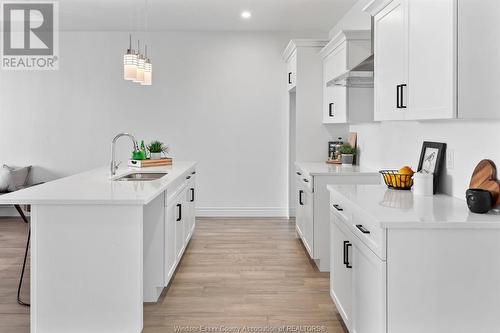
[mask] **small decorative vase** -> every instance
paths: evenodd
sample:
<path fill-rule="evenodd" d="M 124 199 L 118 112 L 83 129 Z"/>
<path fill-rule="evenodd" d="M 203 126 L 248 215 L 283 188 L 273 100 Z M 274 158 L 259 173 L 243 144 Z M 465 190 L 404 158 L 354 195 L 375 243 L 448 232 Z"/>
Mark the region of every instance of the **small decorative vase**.
<path fill-rule="evenodd" d="M 161 153 L 150 153 L 150 159 L 153 160 L 157 160 L 161 159 Z"/>
<path fill-rule="evenodd" d="M 342 165 L 353 165 L 354 155 L 355 154 L 342 154 L 341 157 L 341 161 Z"/>

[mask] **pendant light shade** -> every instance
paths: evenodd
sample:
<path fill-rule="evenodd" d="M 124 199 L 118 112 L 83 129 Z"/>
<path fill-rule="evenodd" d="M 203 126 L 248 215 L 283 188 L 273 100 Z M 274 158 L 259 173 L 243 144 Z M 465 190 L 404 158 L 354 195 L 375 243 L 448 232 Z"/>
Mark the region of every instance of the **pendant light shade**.
<path fill-rule="evenodd" d="M 124 79 L 127 80 L 135 80 L 137 76 L 137 56 L 136 52 L 132 49 L 131 44 L 131 34 L 130 36 L 130 40 L 129 47 L 123 57 L 123 61 Z"/>
<path fill-rule="evenodd" d="M 136 79 L 133 81 L 137 83 L 142 83 L 144 79 L 144 75 L 145 61 L 144 56 L 141 54 L 140 54 L 137 59 L 137 72 Z"/>
<path fill-rule="evenodd" d="M 152 65 L 149 59 L 147 58 L 145 59 L 144 68 L 144 79 L 142 83 L 142 85 L 152 85 Z"/>

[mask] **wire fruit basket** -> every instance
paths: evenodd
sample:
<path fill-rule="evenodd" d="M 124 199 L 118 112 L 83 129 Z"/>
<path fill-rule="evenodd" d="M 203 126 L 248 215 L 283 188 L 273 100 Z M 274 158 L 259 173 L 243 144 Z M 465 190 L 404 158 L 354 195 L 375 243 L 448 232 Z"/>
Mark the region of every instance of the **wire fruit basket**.
<path fill-rule="evenodd" d="M 382 170 L 378 172 L 382 175 L 386 185 L 391 189 L 404 190 L 410 190 L 413 185 L 413 174 L 403 174 L 396 170 Z"/>

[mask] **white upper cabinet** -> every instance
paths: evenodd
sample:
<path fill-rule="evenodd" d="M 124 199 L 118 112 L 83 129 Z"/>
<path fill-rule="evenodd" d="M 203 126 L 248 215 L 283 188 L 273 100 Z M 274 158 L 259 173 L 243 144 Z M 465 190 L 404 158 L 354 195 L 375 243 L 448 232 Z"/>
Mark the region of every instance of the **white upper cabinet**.
<path fill-rule="evenodd" d="M 403 89 L 403 97 L 405 92 L 403 84 L 407 83 L 407 51 L 406 42 L 407 40 L 405 31 L 406 23 L 406 13 L 407 9 L 405 0 L 395 0 L 375 16 L 374 26 L 375 30 L 374 50 L 375 54 L 375 71 L 374 75 L 375 95 L 375 120 L 403 120 L 405 116 L 401 109 L 405 107 L 405 100 L 401 98 L 401 89 Z"/>
<path fill-rule="evenodd" d="M 456 58 L 457 43 L 456 36 L 456 0 L 374 0 L 364 8 L 375 17 L 375 120 L 451 119 L 456 117 Z"/>
<path fill-rule="evenodd" d="M 343 77 L 349 71 L 365 59 L 371 55 L 371 35 L 370 31 L 363 30 L 357 31 L 342 31 L 336 36 L 321 50 L 320 54 L 323 59 L 323 123 L 327 124 L 336 123 L 347 123 L 373 121 L 373 90 L 372 85 L 361 88 L 354 88 L 347 84 L 347 82 L 339 83 L 339 77 Z"/>
<path fill-rule="evenodd" d="M 500 118 L 500 99 L 498 95 L 500 88 L 500 0 L 459 0 L 458 5 L 458 34 L 460 38 L 458 45 L 458 66 L 459 70 L 458 99 L 458 112 L 460 118 Z"/>

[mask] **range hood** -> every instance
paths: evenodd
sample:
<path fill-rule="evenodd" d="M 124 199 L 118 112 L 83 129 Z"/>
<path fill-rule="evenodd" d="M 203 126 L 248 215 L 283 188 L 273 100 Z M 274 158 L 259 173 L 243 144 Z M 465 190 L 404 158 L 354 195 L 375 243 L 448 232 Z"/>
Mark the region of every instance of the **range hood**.
<path fill-rule="evenodd" d="M 373 88 L 374 84 L 374 54 L 373 50 L 374 46 L 374 19 L 372 16 L 371 21 L 371 54 L 357 65 L 351 69 L 333 79 L 326 84 L 329 86 L 358 87 L 363 88 Z"/>

